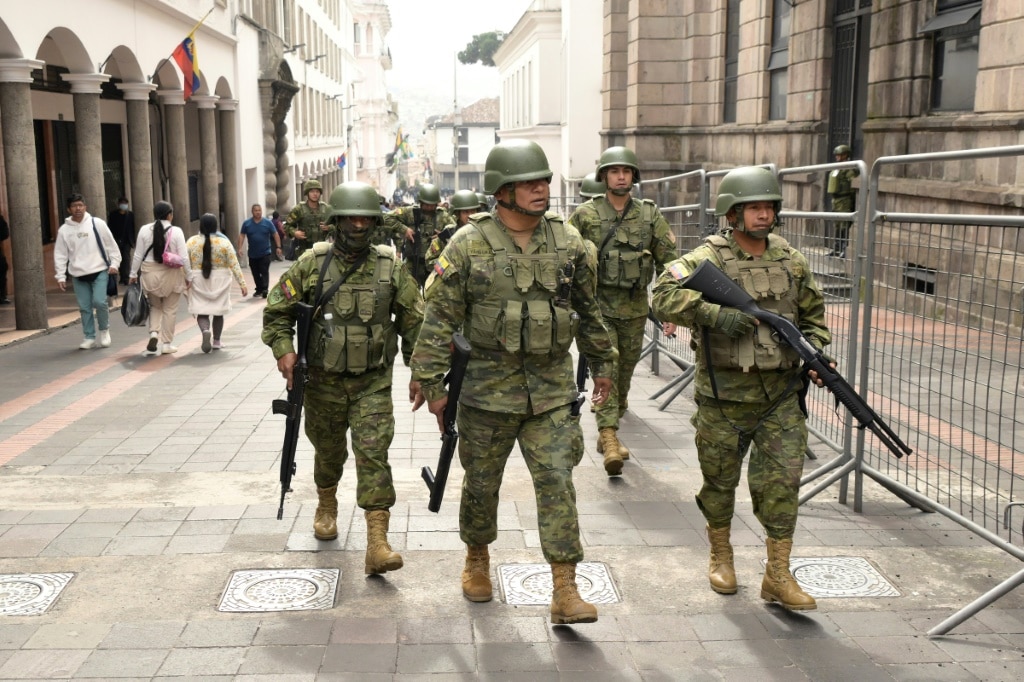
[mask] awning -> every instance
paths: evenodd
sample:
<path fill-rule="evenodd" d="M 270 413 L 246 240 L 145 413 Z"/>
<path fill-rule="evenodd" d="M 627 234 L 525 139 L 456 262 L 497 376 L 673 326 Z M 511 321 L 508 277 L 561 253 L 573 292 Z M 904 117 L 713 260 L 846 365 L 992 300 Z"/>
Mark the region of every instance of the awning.
<path fill-rule="evenodd" d="M 982 10 L 980 5 L 973 6 L 959 9 L 939 14 L 927 21 L 918 31 L 918 35 L 936 32 L 951 27 L 964 25 L 969 22 Z"/>

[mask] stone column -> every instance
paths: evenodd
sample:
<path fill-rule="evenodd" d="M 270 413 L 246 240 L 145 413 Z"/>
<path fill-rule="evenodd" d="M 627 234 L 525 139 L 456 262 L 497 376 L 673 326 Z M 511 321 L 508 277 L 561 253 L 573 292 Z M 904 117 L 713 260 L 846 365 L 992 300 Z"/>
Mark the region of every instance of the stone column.
<path fill-rule="evenodd" d="M 239 173 L 239 156 L 237 118 L 237 100 L 221 99 L 217 102 L 220 117 L 221 135 L 219 139 L 222 170 L 222 179 L 224 190 L 223 223 L 220 228 L 231 240 L 233 244 L 237 243 L 239 229 L 243 219 L 240 196 L 241 179 Z"/>
<path fill-rule="evenodd" d="M 105 194 L 100 111 L 100 85 L 110 79 L 107 74 L 86 74 L 73 73 L 61 75 L 63 79 L 71 84 L 75 121 L 76 151 L 78 182 L 79 189 L 91 214 L 105 219 L 108 211 Z M 64 204 L 64 197 L 58 197 L 59 201 Z"/>
<path fill-rule="evenodd" d="M 219 97 L 212 95 L 193 95 L 191 99 L 198 107 L 199 121 L 201 184 L 201 194 L 200 213 L 210 213 L 219 218 L 220 212 L 218 155 L 215 106 Z"/>
<path fill-rule="evenodd" d="M 128 193 L 133 211 L 136 217 L 136 229 L 153 220 L 153 207 L 155 202 L 153 188 L 151 136 L 149 113 L 149 94 L 156 89 L 156 84 L 144 83 L 121 83 L 116 86 L 123 92 L 126 105 L 130 189 Z"/>
<path fill-rule="evenodd" d="M 31 71 L 45 66 L 41 61 L 25 59 L 0 59 L 0 126 L 2 132 L 8 203 L 7 219 L 10 228 L 16 328 L 20 330 L 43 329 L 48 326 L 45 273 L 43 262 L 36 153 L 30 85 L 32 81 Z"/>
<path fill-rule="evenodd" d="M 158 197 L 169 200 L 175 209 L 174 223 L 183 228 L 186 234 L 190 233 L 190 219 L 185 133 L 183 90 L 158 90 L 157 94 L 163 104 L 165 161 L 167 165 L 166 169 L 170 184 L 170 197 Z"/>

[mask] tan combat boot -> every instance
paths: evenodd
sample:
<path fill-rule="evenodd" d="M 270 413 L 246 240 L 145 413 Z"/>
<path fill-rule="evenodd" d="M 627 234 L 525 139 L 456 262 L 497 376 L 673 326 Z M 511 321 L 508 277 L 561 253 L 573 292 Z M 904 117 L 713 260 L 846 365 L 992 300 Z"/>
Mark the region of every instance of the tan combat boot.
<path fill-rule="evenodd" d="M 714 529 L 708 526 L 706 530 L 710 545 L 709 578 L 711 589 L 720 594 L 733 594 L 737 592 L 737 585 L 733 560 L 733 549 L 730 543 L 730 526 Z"/>
<path fill-rule="evenodd" d="M 315 537 L 319 540 L 327 541 L 336 539 L 338 535 L 337 524 L 337 515 L 338 509 L 336 495 L 337 485 L 327 488 L 318 488 L 319 502 L 315 514 L 313 527 Z"/>
<path fill-rule="evenodd" d="M 607 474 L 610 476 L 615 476 L 620 475 L 623 467 L 623 459 L 620 453 L 620 445 L 614 428 L 610 427 L 604 427 L 599 430 L 599 435 L 597 447 L 598 452 L 604 454 L 604 459 L 603 464 Z"/>
<path fill-rule="evenodd" d="M 390 514 L 389 510 L 369 510 L 364 513 L 367 527 L 367 546 L 365 558 L 365 574 L 379 574 L 402 568 L 403 562 L 402 556 L 393 551 L 388 542 L 387 536 Z"/>
<path fill-rule="evenodd" d="M 789 569 L 790 554 L 792 547 L 792 539 L 776 540 L 767 537 L 767 546 L 768 560 L 761 588 L 761 599 L 777 602 L 786 609 L 798 611 L 816 609 L 816 600 L 802 590 Z"/>
<path fill-rule="evenodd" d="M 597 608 L 580 597 L 576 583 L 576 564 L 568 563 L 551 563 L 553 582 L 553 591 L 550 609 L 550 623 L 558 624 L 592 623 L 598 620 Z"/>
<path fill-rule="evenodd" d="M 487 545 L 473 546 L 468 546 L 465 567 L 462 573 L 462 586 L 464 597 L 473 602 L 486 602 L 491 601 L 493 593 L 489 570 L 489 553 Z"/>

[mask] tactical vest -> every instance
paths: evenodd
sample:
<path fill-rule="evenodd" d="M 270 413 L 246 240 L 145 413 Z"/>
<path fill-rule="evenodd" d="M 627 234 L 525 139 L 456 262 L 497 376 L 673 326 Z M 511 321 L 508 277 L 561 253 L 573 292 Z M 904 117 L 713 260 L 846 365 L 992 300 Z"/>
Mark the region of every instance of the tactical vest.
<path fill-rule="evenodd" d="M 470 253 L 471 269 L 469 284 L 476 300 L 469 310 L 465 324 L 471 344 L 476 348 L 514 353 L 560 355 L 568 352 L 579 326 L 579 315 L 568 306 L 575 267 L 568 257 L 567 236 L 561 218 L 548 214 L 537 228 L 546 230 L 546 252 L 530 254 L 518 253 L 512 238 L 487 214 L 474 224 L 490 248 L 490 253 Z M 478 272 L 487 273 L 490 280 L 489 285 L 473 275 Z"/>
<path fill-rule="evenodd" d="M 787 255 L 783 261 L 753 260 L 739 260 L 733 252 L 726 237 L 714 235 L 705 239 L 715 250 L 720 268 L 754 298 L 759 307 L 778 314 L 795 323 L 798 311 L 798 297 L 790 265 L 789 244 L 780 237 L 772 237 L 773 242 L 777 240 Z M 789 369 L 800 365 L 800 359 L 797 353 L 785 343 L 781 343 L 768 325 L 762 324 L 755 327 L 753 332 L 738 339 L 732 339 L 726 334 L 709 330 L 709 346 L 712 363 L 717 368 L 731 368 L 749 371 L 755 367 L 759 370 Z"/>
<path fill-rule="evenodd" d="M 372 246 L 369 259 L 375 260 L 373 269 L 374 281 L 361 283 L 344 282 L 315 317 L 311 330 L 309 361 L 310 366 L 321 367 L 328 371 L 352 376 L 390 366 L 398 352 L 398 339 L 391 315 L 392 301 L 395 293 L 391 280 L 395 262 L 394 252 L 390 247 Z M 320 289 L 325 292 L 344 274 L 345 266 L 338 258 L 332 258 Z M 313 246 L 318 274 L 324 258 L 332 246 L 324 241 Z M 329 321 L 323 316 L 330 312 L 334 318 Z"/>
<path fill-rule="evenodd" d="M 835 169 L 829 175 L 827 190 L 828 194 L 841 196 L 853 194 L 852 183 L 853 174 L 847 169 Z"/>
<path fill-rule="evenodd" d="M 654 202 L 640 199 L 640 220 L 620 221 L 617 213 L 608 201 L 593 201 L 604 231 L 599 247 L 598 283 L 603 286 L 625 289 L 645 288 L 652 279 L 655 271 L 654 260 L 650 247 L 653 238 Z M 606 232 L 613 228 L 616 234 L 609 236 Z"/>

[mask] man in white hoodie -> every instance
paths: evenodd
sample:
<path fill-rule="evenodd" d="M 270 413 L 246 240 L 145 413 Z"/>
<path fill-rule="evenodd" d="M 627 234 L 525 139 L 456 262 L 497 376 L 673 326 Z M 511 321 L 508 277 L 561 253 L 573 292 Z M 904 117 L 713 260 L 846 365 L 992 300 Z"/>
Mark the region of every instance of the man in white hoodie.
<path fill-rule="evenodd" d="M 97 326 L 99 331 L 99 346 L 110 347 L 109 314 L 107 295 L 107 281 L 109 276 L 117 274 L 121 259 L 120 250 L 106 222 L 89 214 L 82 195 L 75 193 L 68 197 L 66 203 L 69 216 L 58 232 L 54 248 L 55 276 L 61 291 L 66 291 L 66 277 L 70 275 L 79 307 L 85 340 L 78 347 L 84 351 L 97 346 Z"/>

